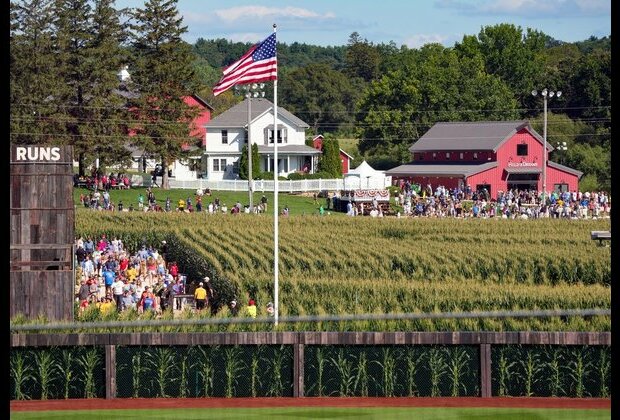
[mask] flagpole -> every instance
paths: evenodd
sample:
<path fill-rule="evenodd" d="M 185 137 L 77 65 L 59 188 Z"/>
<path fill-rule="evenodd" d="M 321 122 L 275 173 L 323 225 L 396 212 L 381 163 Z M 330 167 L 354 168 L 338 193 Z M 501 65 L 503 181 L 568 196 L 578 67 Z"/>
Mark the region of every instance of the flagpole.
<path fill-rule="evenodd" d="M 273 133 L 274 141 L 274 325 L 278 326 L 279 306 L 278 290 L 279 286 L 279 270 L 278 229 L 279 231 L 278 222 L 278 174 L 279 170 L 278 159 L 277 119 L 277 77 L 274 81 L 274 129 Z M 273 32 L 276 33 L 277 24 L 273 23 Z"/>

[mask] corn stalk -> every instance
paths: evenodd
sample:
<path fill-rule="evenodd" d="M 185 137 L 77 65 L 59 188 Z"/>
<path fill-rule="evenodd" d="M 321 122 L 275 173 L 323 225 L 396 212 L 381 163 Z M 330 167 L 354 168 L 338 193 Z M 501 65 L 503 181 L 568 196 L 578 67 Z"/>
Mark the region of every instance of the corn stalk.
<path fill-rule="evenodd" d="M 25 386 L 27 382 L 35 380 L 34 369 L 27 363 L 26 354 L 28 353 L 18 350 L 11 351 L 10 364 L 10 375 L 13 380 L 14 386 L 14 399 L 19 400 L 25 400 L 30 398 L 24 391 Z"/>
<path fill-rule="evenodd" d="M 429 351 L 428 361 L 430 374 L 431 384 L 431 397 L 435 397 L 440 396 L 440 390 L 439 386 L 448 369 L 448 366 L 446 362 L 440 349 L 436 347 L 432 347 Z"/>
<path fill-rule="evenodd" d="M 533 386 L 541 380 L 541 372 L 543 371 L 544 367 L 540 357 L 540 354 L 536 352 L 536 348 L 525 348 L 526 356 L 520 358 L 519 363 L 524 373 L 525 396 L 529 397 L 533 396 Z"/>
<path fill-rule="evenodd" d="M 202 383 L 202 396 L 206 397 L 210 397 L 213 390 L 213 383 L 214 369 L 211 356 L 212 352 L 217 352 L 220 346 L 214 346 L 210 348 L 198 346 L 190 347 L 190 353 L 193 360 L 192 367 L 196 372 L 197 384 L 199 378 Z M 200 395 L 197 389 L 196 396 Z"/>
<path fill-rule="evenodd" d="M 424 358 L 424 352 L 416 355 L 416 351 L 414 347 L 409 347 L 406 352 L 407 378 L 407 396 L 411 397 L 418 396 L 419 392 L 415 382 L 415 377 L 420 366 Z"/>
<path fill-rule="evenodd" d="M 467 368 L 470 358 L 469 354 L 464 347 L 456 346 L 451 351 L 447 348 L 447 355 L 450 359 L 448 363 L 448 371 L 451 381 L 451 397 L 459 397 L 461 387 L 466 395 L 467 391 L 465 384 L 461 382 L 462 376 L 467 373 Z"/>
<path fill-rule="evenodd" d="M 57 370 L 57 366 L 54 359 L 51 349 L 40 349 L 35 354 L 35 359 L 37 367 L 37 379 L 38 379 L 41 391 L 40 398 L 42 400 L 47 400 L 50 393 L 50 387 L 54 376 Z"/>
<path fill-rule="evenodd" d="M 599 362 L 597 366 L 597 370 L 599 377 L 600 384 L 599 391 L 599 398 L 610 398 L 610 392 L 607 383 L 610 377 L 611 364 L 611 360 L 609 355 L 608 348 L 602 348 L 599 355 Z"/>
<path fill-rule="evenodd" d="M 562 350 L 559 348 L 550 348 L 550 359 L 547 365 L 550 373 L 548 378 L 549 386 L 549 390 L 552 397 L 557 397 L 565 393 L 563 386 L 562 364 L 564 363 L 564 358 L 562 354 Z"/>
<path fill-rule="evenodd" d="M 154 375 L 150 382 L 151 385 L 156 387 L 156 397 L 165 398 L 169 397 L 166 392 L 165 388 L 176 380 L 172 375 L 172 368 L 175 364 L 174 352 L 168 347 L 158 347 L 146 352 L 145 359 L 145 364 Z"/>
<path fill-rule="evenodd" d="M 235 391 L 238 383 L 239 373 L 244 369 L 243 363 L 240 359 L 241 350 L 238 346 L 235 346 L 224 349 L 225 359 L 225 377 L 226 381 L 225 394 L 226 398 L 231 398 L 235 396 Z"/>

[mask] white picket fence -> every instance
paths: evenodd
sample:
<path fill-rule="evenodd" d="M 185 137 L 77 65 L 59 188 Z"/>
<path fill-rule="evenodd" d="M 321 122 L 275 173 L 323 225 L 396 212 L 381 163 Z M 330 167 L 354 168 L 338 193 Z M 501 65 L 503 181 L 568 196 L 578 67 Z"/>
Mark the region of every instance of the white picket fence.
<path fill-rule="evenodd" d="M 316 179 L 294 180 L 284 180 L 278 181 L 278 190 L 281 192 L 306 192 L 321 191 L 325 190 L 332 191 L 348 189 L 384 189 L 391 185 L 391 176 L 380 178 L 370 178 L 361 180 L 355 177 L 351 177 L 344 179 Z M 232 180 L 210 181 L 201 179 L 195 180 L 177 180 L 172 178 L 168 180 L 170 188 L 187 189 L 195 190 L 199 188 L 204 189 L 227 191 L 248 191 L 248 180 Z M 257 192 L 270 192 L 274 191 L 274 180 L 253 180 L 253 190 Z M 151 178 L 137 175 L 132 178 L 132 186 L 150 186 Z M 158 178 L 158 182 L 161 182 L 161 178 Z"/>

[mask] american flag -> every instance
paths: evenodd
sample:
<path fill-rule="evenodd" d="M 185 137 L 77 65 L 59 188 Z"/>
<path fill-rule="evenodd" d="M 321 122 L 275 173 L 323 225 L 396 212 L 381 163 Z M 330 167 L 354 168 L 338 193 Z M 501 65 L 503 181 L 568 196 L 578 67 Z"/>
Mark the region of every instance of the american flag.
<path fill-rule="evenodd" d="M 260 43 L 256 44 L 238 60 L 223 70 L 223 76 L 213 89 L 214 97 L 238 84 L 246 84 L 273 80 L 277 80 L 277 64 L 276 41 L 276 34 L 275 32 Z"/>

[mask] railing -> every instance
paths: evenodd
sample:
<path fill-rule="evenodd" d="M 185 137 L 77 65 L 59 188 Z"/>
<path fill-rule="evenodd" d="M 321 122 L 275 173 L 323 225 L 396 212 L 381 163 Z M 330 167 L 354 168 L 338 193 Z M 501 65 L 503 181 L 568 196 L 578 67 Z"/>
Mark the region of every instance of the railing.
<path fill-rule="evenodd" d="M 347 189 L 383 189 L 391 185 L 391 176 L 382 178 L 366 179 L 360 182 L 359 179 L 315 179 L 293 180 L 283 180 L 279 181 L 278 188 L 280 192 L 307 192 L 328 190 L 329 191 L 337 191 Z M 202 179 L 185 181 L 173 179 L 169 179 L 169 184 L 171 188 L 189 189 L 204 189 L 230 191 L 248 191 L 248 184 L 247 180 L 231 180 L 211 181 Z M 270 192 L 274 191 L 274 180 L 253 180 L 253 190 L 256 192 Z"/>

